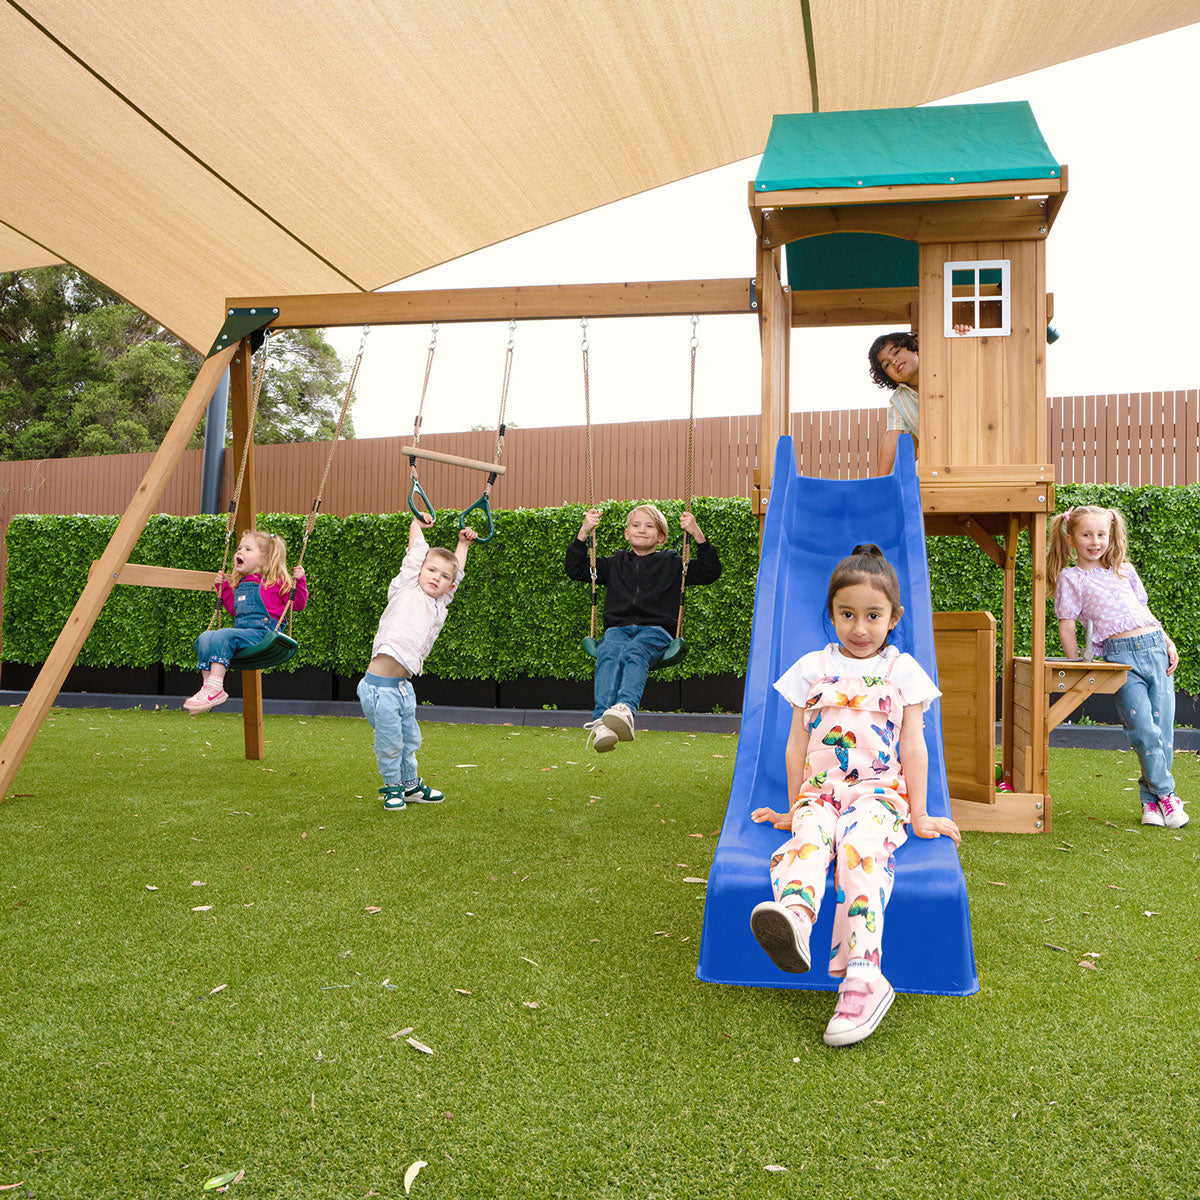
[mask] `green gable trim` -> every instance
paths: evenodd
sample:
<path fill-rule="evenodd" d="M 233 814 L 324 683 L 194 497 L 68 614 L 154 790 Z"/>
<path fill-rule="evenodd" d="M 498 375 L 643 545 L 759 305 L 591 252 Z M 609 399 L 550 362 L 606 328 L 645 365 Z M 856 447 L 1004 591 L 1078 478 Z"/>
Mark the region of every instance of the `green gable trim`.
<path fill-rule="evenodd" d="M 820 113 L 775 115 L 755 183 L 756 192 L 825 187 L 868 187 L 911 184 L 945 184 L 1014 179 L 1058 179 L 1061 170 L 1043 138 L 1028 102 L 1014 102 Z"/>
<path fill-rule="evenodd" d="M 805 291 L 918 286 L 918 243 L 891 236 L 871 233 L 844 233 L 840 232 L 801 239 L 790 243 L 785 247 L 788 286 L 794 291 Z"/>

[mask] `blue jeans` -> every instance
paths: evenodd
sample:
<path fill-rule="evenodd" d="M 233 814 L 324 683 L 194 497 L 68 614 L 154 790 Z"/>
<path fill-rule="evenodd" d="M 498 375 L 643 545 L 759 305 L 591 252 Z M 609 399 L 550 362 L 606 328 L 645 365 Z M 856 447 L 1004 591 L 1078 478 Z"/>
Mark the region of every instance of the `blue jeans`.
<path fill-rule="evenodd" d="M 197 637 L 195 644 L 199 670 L 205 671 L 214 663 L 219 663 L 228 668 L 232 657 L 237 651 L 260 643 L 275 625 L 269 618 L 263 617 L 260 622 L 251 627 L 242 626 L 204 631 Z"/>
<path fill-rule="evenodd" d="M 374 732 L 374 747 L 380 774 L 387 786 L 413 786 L 418 779 L 416 752 L 421 743 L 421 733 L 415 716 L 416 702 L 414 688 L 408 679 L 384 677 L 367 672 L 359 683 L 357 693 L 364 713 Z"/>
<path fill-rule="evenodd" d="M 593 719 L 598 718 L 609 708 L 618 703 L 625 703 L 634 713 L 638 710 L 650 669 L 673 639 L 671 634 L 660 626 L 631 625 L 607 628 L 598 649 L 595 672 Z"/>
<path fill-rule="evenodd" d="M 1117 710 L 1132 747 L 1137 753 L 1141 767 L 1139 787 L 1143 805 L 1175 791 L 1175 782 L 1172 774 L 1175 701 L 1173 682 L 1167 674 L 1168 660 L 1165 635 L 1160 629 L 1149 633 L 1104 640 L 1103 651 L 1106 660 L 1129 666 L 1126 682 L 1115 696 Z"/>

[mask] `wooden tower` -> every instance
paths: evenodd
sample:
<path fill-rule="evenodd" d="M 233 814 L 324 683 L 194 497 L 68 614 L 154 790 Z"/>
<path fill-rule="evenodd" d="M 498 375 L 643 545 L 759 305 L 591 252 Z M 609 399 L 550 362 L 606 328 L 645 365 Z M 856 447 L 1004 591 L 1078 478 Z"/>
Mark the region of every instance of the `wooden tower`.
<path fill-rule="evenodd" d="M 1047 463 L 1046 332 L 1053 299 L 1046 294 L 1045 243 L 1067 191 L 1067 171 L 1050 154 L 1027 103 L 1015 103 L 777 116 L 749 200 L 758 239 L 757 278 L 763 351 L 762 464 L 772 461 L 771 446 L 789 429 L 788 366 L 791 329 L 833 325 L 885 325 L 918 333 L 920 362 L 918 468 L 926 533 L 969 536 L 1004 574 L 1001 647 L 1003 778 L 1012 791 L 997 791 L 994 778 L 995 622 L 990 613 L 934 614 L 947 766 L 955 819 L 962 827 L 1031 832 L 1049 829 L 1051 814 L 1047 769 L 1049 731 L 1092 692 L 1115 690 L 1123 680 L 1124 668 L 1045 661 L 1047 517 L 1054 509 L 1054 472 Z M 1032 583 L 1028 599 L 1032 637 L 1031 657 L 1014 656 L 1018 536 L 1027 531 Z M 760 512 L 767 502 L 762 479 L 755 495 Z"/>

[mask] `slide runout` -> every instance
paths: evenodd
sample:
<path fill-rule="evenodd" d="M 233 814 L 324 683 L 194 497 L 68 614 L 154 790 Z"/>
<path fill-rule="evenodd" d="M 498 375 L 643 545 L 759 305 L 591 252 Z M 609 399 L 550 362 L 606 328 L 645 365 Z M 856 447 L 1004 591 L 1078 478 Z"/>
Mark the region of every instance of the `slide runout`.
<path fill-rule="evenodd" d="M 911 437 L 901 436 L 892 475 L 852 481 L 811 479 L 797 474 L 792 438 L 784 436 L 778 443 L 758 575 L 741 729 L 729 804 L 710 871 L 697 976 L 704 981 L 749 986 L 834 990 L 840 982 L 825 971 L 834 910 L 832 867 L 812 941 L 813 967 L 807 974 L 791 975 L 776 969 L 750 933 L 749 914 L 756 903 L 772 898 L 768 872 L 769 857 L 786 839 L 786 833 L 749 820 L 755 807 L 787 808 L 784 754 L 792 710 L 772 685 L 802 654 L 834 640 L 823 618 L 828 580 L 835 565 L 859 543 L 876 542 L 898 572 L 905 612 L 893 638 L 936 680 L 931 601 L 922 512 Z M 896 878 L 885 921 L 882 960 L 884 973 L 898 992 L 969 996 L 978 990 L 965 881 L 956 848 L 950 838 L 910 839 L 896 854 Z M 928 811 L 937 816 L 951 816 L 942 749 L 940 706 L 936 701 L 925 715 L 925 733 L 929 754 Z"/>

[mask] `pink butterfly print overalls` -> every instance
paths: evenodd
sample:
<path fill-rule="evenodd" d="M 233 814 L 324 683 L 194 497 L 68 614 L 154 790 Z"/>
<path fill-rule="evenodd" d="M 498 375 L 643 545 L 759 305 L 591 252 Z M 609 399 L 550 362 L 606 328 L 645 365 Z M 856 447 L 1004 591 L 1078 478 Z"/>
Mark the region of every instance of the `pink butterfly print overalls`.
<path fill-rule="evenodd" d="M 805 722 L 810 732 L 804 778 L 792 819 L 792 836 L 771 858 L 771 882 L 776 900 L 796 910 L 809 909 L 814 921 L 824 894 L 827 867 L 835 856 L 836 909 L 829 966 L 831 976 L 843 976 L 849 963 L 879 965 L 884 912 L 894 881 L 894 851 L 907 840 L 908 803 L 898 752 L 904 704 L 898 688 L 889 677 L 897 658 L 890 659 L 884 677 L 833 675 L 826 650 L 822 662 L 831 671 L 815 684 L 805 706 Z"/>

